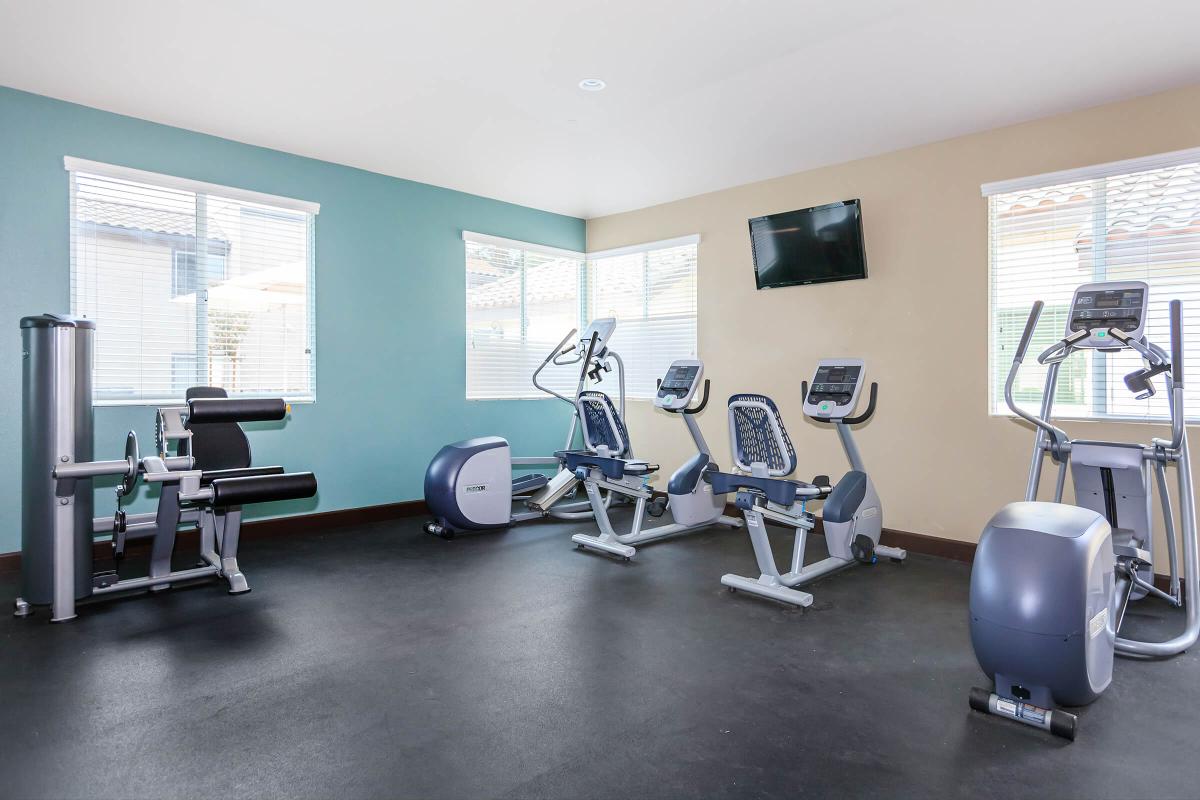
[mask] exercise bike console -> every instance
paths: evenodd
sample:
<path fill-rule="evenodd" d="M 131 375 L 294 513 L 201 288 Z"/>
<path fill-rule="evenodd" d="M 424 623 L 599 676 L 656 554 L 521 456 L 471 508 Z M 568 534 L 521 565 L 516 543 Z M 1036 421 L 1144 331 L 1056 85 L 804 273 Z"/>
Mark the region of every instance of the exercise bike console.
<path fill-rule="evenodd" d="M 860 359 L 824 359 L 819 362 L 811 384 L 805 393 L 803 408 L 804 414 L 817 419 L 843 419 L 852 413 L 857 403 L 862 386 L 862 378 L 864 371 L 864 362 Z"/>
<path fill-rule="evenodd" d="M 703 362 L 691 358 L 690 360 L 677 360 L 672 363 L 663 379 L 659 383 L 657 393 L 654 399 L 654 406 L 669 411 L 678 411 L 686 409 L 696 393 L 703 376 Z"/>

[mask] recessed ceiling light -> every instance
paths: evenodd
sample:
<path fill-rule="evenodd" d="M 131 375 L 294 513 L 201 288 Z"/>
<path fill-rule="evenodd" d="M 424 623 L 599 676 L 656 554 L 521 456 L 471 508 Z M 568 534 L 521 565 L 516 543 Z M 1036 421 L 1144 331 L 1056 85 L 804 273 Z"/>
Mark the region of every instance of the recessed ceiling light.
<path fill-rule="evenodd" d="M 579 81 L 579 88 L 586 91 L 590 91 L 594 92 L 603 90 L 607 84 L 603 80 L 596 78 L 590 78 Z"/>

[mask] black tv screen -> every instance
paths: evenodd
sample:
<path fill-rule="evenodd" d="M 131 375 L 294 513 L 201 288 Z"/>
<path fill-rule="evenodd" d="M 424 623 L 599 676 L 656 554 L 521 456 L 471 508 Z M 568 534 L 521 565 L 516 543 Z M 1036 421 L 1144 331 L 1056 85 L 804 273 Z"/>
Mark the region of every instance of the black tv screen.
<path fill-rule="evenodd" d="M 860 201 L 855 199 L 800 210 L 753 218 L 748 221 L 758 289 L 866 278 L 867 271 L 862 229 Z"/>

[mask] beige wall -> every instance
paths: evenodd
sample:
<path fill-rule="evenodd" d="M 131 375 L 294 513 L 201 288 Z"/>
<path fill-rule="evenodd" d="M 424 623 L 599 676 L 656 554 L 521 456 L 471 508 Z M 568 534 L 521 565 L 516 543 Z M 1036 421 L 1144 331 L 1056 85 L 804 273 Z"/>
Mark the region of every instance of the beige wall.
<path fill-rule="evenodd" d="M 762 391 L 777 401 L 800 455 L 800 477 L 826 472 L 835 479 L 847 468 L 834 432 L 802 417 L 800 387 L 820 357 L 855 356 L 867 359 L 868 377 L 880 383 L 880 405 L 874 420 L 857 431 L 858 442 L 883 498 L 887 527 L 973 542 L 998 506 L 1023 496 L 1032 439 L 1031 430 L 1008 418 L 989 417 L 987 398 L 988 295 L 987 206 L 979 191 L 982 183 L 1198 146 L 1200 142 L 1200 84 L 1187 88 L 725 190 L 646 209 L 590 220 L 586 226 L 589 251 L 699 232 L 699 350 L 716 399 L 699 420 L 720 464 L 730 463 L 723 400 L 736 391 Z M 755 290 L 747 225 L 749 217 L 858 197 L 862 200 L 869 270 L 868 280 L 759 292 Z M 662 462 L 664 476 L 690 454 L 690 442 L 683 424 L 639 400 L 627 413 L 638 456 Z M 1076 436 L 1149 440 L 1152 425 L 1068 422 L 1067 428 Z M 920 373 L 954 381 L 953 387 L 939 396 L 921 390 Z"/>

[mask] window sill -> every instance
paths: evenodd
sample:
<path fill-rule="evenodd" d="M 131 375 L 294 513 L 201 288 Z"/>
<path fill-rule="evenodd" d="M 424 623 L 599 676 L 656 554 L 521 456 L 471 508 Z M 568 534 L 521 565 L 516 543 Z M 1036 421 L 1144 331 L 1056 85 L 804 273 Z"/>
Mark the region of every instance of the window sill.
<path fill-rule="evenodd" d="M 1103 423 L 1138 424 L 1170 427 L 1170 419 L 1166 417 L 1156 418 L 1113 416 L 1084 416 L 1062 415 L 1054 414 L 1053 421 Z M 1010 412 L 999 412 L 993 411 L 988 413 L 990 418 L 1003 419 L 1021 419 L 1017 415 Z M 1189 418 L 1185 420 L 1185 425 L 1192 427 L 1200 425 L 1200 418 Z"/>

